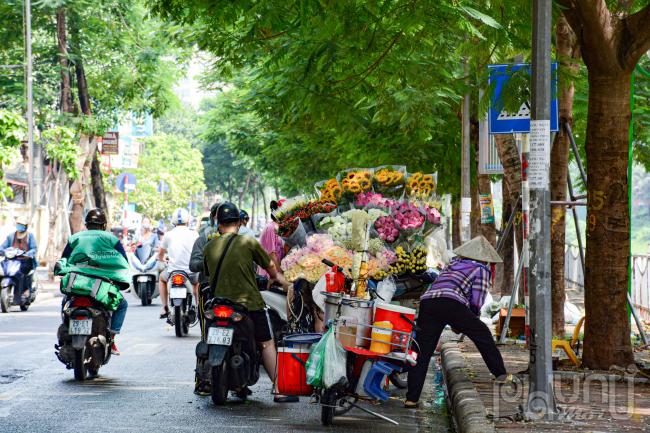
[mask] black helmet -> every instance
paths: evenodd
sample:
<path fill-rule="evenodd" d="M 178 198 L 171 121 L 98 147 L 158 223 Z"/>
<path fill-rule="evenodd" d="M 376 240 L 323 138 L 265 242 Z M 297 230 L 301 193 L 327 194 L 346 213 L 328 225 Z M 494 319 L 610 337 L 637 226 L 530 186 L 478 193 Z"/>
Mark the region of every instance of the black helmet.
<path fill-rule="evenodd" d="M 101 208 L 95 208 L 88 211 L 85 218 L 85 225 L 88 227 L 98 227 L 104 229 L 107 224 L 107 220 L 106 216 L 104 212 Z"/>
<path fill-rule="evenodd" d="M 245 210 L 241 210 L 240 213 L 240 220 L 244 221 L 245 220 L 249 220 L 250 218 L 248 214 Z"/>
<path fill-rule="evenodd" d="M 215 220 L 216 216 L 218 210 L 221 205 L 221 203 L 216 203 L 212 205 L 210 209 L 210 220 Z"/>
<path fill-rule="evenodd" d="M 239 210 L 235 204 L 229 202 L 225 202 L 218 207 L 217 214 L 217 222 L 220 224 L 226 224 L 240 221 L 240 214 Z"/>

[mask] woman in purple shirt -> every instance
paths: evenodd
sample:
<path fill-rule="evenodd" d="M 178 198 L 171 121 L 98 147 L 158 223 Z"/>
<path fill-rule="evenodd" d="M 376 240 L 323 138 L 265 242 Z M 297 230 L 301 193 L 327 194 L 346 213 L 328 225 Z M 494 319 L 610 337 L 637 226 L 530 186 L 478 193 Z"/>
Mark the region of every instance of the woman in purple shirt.
<path fill-rule="evenodd" d="M 479 320 L 480 311 L 491 284 L 492 274 L 487 264 L 503 262 L 498 254 L 487 240 L 481 235 L 454 250 L 456 256 L 442 272 L 431 286 L 421 297 L 420 309 L 417 321 L 418 329 L 417 339 L 420 349 L 416 366 L 408 373 L 408 390 L 404 407 L 411 408 L 417 407 L 431 358 L 444 328 L 449 325 L 455 330 L 466 335 L 474 342 L 491 373 L 502 383 L 512 378 L 507 374 L 502 357 L 487 326 Z"/>

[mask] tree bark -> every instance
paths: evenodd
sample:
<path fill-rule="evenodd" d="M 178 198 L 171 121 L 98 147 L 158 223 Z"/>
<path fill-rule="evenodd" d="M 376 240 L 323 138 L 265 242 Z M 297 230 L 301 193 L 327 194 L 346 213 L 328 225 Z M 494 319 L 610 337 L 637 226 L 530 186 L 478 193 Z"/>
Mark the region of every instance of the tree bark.
<path fill-rule="evenodd" d="M 508 296 L 512 293 L 514 278 L 514 249 L 513 232 L 511 230 L 503 241 L 502 248 L 500 252 L 503 262 L 501 265 L 502 272 L 501 285 L 499 289 L 501 296 Z M 502 183 L 502 219 L 501 223 L 502 237 L 507 223 L 512 215 L 513 209 L 509 198 L 510 194 L 507 183 L 504 176 Z"/>
<path fill-rule="evenodd" d="M 551 154 L 550 184 L 552 201 L 565 201 L 567 197 L 567 184 L 569 149 L 570 143 L 568 134 L 564 126 L 565 123 L 573 124 L 573 112 L 574 84 L 571 78 L 565 83 L 560 74 L 559 113 L 560 127 L 553 144 Z M 566 207 L 562 205 L 551 205 L 551 274 L 552 296 L 552 331 L 554 336 L 564 337 L 565 331 L 564 308 L 565 296 L 565 277 L 564 273 L 565 245 L 565 223 Z M 574 62 L 578 54 L 575 36 L 564 17 L 560 16 L 557 23 L 556 32 L 556 49 L 560 62 L 561 67 L 569 70 L 573 74 L 578 72 L 579 66 Z"/>
<path fill-rule="evenodd" d="M 60 108 L 62 113 L 74 113 L 72 98 L 70 73 L 69 69 L 70 67 L 68 58 L 66 16 L 64 8 L 58 8 L 56 11 L 56 27 L 59 62 L 61 78 L 60 101 Z"/>
<path fill-rule="evenodd" d="M 452 244 L 453 248 L 457 248 L 461 243 L 461 235 L 460 237 L 461 226 L 460 228 L 461 218 L 460 200 L 461 199 L 457 198 L 452 201 Z"/>
<path fill-rule="evenodd" d="M 516 210 L 512 208 L 518 201 L 521 194 L 521 161 L 519 151 L 515 140 L 512 134 L 495 135 L 495 140 L 498 154 L 504 170 L 503 188 L 508 194 L 503 196 L 504 206 L 505 208 L 502 219 L 504 229 L 512 212 L 517 212 L 510 233 L 504 242 L 504 252 L 503 257 L 504 261 L 504 267 L 508 266 L 514 270 L 513 262 L 514 256 L 512 235 L 514 235 L 516 240 L 519 254 L 522 250 L 523 238 L 521 220 L 521 208 L 519 205 Z M 513 279 L 504 279 L 501 291 L 502 294 L 511 294 Z M 505 260 L 509 260 L 509 264 L 505 264 Z M 510 284 L 510 287 L 505 287 L 505 284 Z"/>
<path fill-rule="evenodd" d="M 86 192 L 91 182 L 91 168 L 93 160 L 97 147 L 95 138 L 82 133 L 79 140 L 80 156 L 77 161 L 77 168 L 80 174 L 79 179 L 73 181 L 70 187 L 70 195 L 72 202 L 72 207 L 70 217 L 70 229 L 73 234 L 82 230 L 84 226 L 84 221 L 83 221 L 85 205 Z"/>
<path fill-rule="evenodd" d="M 605 0 L 557 0 L 564 9 L 563 13 L 577 37 L 584 62 L 588 70 L 589 93 L 586 140 L 585 146 L 588 171 L 587 245 L 586 252 L 585 297 L 586 322 L 583 364 L 591 369 L 607 369 L 613 365 L 626 366 L 634 361 L 630 337 L 630 322 L 627 315 L 627 291 L 630 238 L 630 224 L 628 186 L 628 137 L 631 118 L 630 95 L 631 75 L 640 57 L 650 49 L 650 4 L 630 15 L 611 13 Z"/>

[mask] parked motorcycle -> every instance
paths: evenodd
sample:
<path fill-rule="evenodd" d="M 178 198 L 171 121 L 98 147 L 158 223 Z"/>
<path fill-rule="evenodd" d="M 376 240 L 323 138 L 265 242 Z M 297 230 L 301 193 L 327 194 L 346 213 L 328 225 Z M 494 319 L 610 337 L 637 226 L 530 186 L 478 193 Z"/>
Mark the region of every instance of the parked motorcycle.
<path fill-rule="evenodd" d="M 132 282 L 133 294 L 141 300 L 142 306 L 151 305 L 153 298 L 159 297 L 158 280 L 157 258 L 154 250 L 149 248 L 148 254 L 141 245 L 136 250 L 134 254 L 129 255 L 129 262 L 133 271 Z"/>
<path fill-rule="evenodd" d="M 276 342 L 282 341 L 284 336 L 290 334 L 315 332 L 315 321 L 314 312 L 316 312 L 312 297 L 312 293 L 313 285 L 306 280 L 302 279 L 297 280 L 293 285 L 294 291 L 293 302 L 289 305 L 290 317 L 287 313 L 287 293 L 281 288 L 273 286 L 268 287 L 268 279 L 263 277 L 258 277 L 257 282 L 262 297 L 267 307 L 272 328 L 274 332 L 274 338 Z"/>
<path fill-rule="evenodd" d="M 193 304 L 192 284 L 189 275 L 183 271 L 178 270 L 170 272 L 168 283 L 168 288 L 170 307 L 170 313 L 168 317 L 168 323 L 174 326 L 177 338 L 185 336 L 189 333 L 189 328 L 195 324 L 197 320 L 196 310 Z"/>
<path fill-rule="evenodd" d="M 59 327 L 57 334 L 59 343 L 55 346 L 57 358 L 69 369 L 74 369 L 74 378 L 80 382 L 97 376 L 99 368 L 110 360 L 111 355 L 112 335 L 109 331 L 110 322 L 112 313 L 88 296 L 71 296 L 65 303 L 62 314 L 62 323 Z"/>
<path fill-rule="evenodd" d="M 35 300 L 37 288 L 33 280 L 34 270 L 30 271 L 28 275 L 24 277 L 31 286 L 31 294 L 27 297 L 23 297 L 20 288 L 18 272 L 19 272 L 21 263 L 21 258 L 27 258 L 25 251 L 11 247 L 4 250 L 4 259 L 0 264 L 0 276 L 2 279 L 0 282 L 0 308 L 3 313 L 7 313 L 12 305 L 18 305 L 21 311 L 27 311 L 30 305 Z"/>
<path fill-rule="evenodd" d="M 222 405 L 226 403 L 229 391 L 234 391 L 239 398 L 246 399 L 250 391 L 248 387 L 254 385 L 259 379 L 260 354 L 255 342 L 254 325 L 245 307 L 223 298 L 216 297 L 206 301 L 204 308 L 204 313 L 206 325 L 206 341 L 198 344 L 196 350 L 197 357 L 204 360 L 203 366 L 205 375 L 211 376 L 211 395 L 214 405 Z"/>

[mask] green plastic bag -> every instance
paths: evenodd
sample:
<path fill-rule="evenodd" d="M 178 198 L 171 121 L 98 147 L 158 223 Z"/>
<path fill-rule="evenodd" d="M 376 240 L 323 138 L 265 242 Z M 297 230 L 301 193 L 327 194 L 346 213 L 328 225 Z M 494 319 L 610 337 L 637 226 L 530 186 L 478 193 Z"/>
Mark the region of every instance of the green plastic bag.
<path fill-rule="evenodd" d="M 123 298 L 118 287 L 103 279 L 74 272 L 71 272 L 63 276 L 60 285 L 61 293 L 68 295 L 75 295 L 88 296 L 93 298 L 109 310 L 115 311 Z"/>
<path fill-rule="evenodd" d="M 334 338 L 333 327 L 331 327 L 323 336 L 320 341 L 312 346 L 310 355 L 306 363 L 306 380 L 308 384 L 316 388 L 323 388 L 323 379 L 324 365 L 325 351 L 327 346 L 327 342 L 330 338 Z"/>

